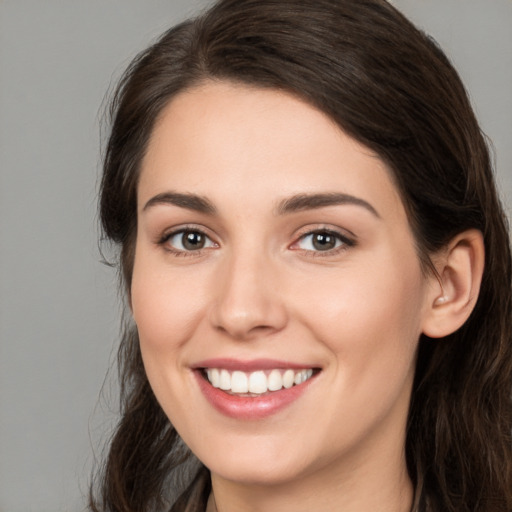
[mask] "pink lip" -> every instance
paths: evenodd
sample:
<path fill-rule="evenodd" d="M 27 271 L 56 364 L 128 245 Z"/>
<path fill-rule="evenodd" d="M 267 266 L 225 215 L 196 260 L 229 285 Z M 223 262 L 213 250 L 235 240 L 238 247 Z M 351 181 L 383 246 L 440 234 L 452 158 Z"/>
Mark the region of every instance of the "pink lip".
<path fill-rule="evenodd" d="M 292 387 L 254 397 L 233 395 L 212 386 L 202 373 L 201 368 L 222 368 L 230 370 L 238 370 L 246 372 L 276 368 L 287 369 L 299 369 L 310 368 L 310 365 L 301 365 L 273 360 L 255 360 L 248 362 L 237 361 L 230 359 L 213 359 L 204 361 L 194 366 L 194 373 L 200 389 L 207 400 L 217 411 L 229 417 L 241 420 L 253 420 L 262 419 L 277 413 L 298 399 L 309 387 L 315 379 L 315 375 L 301 384 Z"/>
<path fill-rule="evenodd" d="M 251 372 L 259 370 L 284 369 L 293 369 L 297 370 L 311 368 L 311 364 L 298 364 L 280 360 L 268 359 L 258 359 L 247 361 L 225 358 L 217 358 L 201 361 L 193 365 L 192 364 L 192 369 L 208 368 L 222 368 L 231 371 L 238 371 Z"/>

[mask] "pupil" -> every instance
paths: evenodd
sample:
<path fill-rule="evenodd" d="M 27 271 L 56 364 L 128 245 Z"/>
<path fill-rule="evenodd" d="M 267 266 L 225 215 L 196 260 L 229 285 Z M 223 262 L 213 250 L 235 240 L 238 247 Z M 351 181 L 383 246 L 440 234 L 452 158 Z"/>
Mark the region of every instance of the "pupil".
<path fill-rule="evenodd" d="M 183 234 L 182 243 L 185 249 L 192 250 L 197 250 L 203 248 L 205 242 L 204 237 L 201 233 L 195 232 L 187 232 Z"/>
<path fill-rule="evenodd" d="M 324 251 L 331 249 L 335 247 L 336 240 L 334 236 L 327 233 L 316 233 L 313 238 L 313 245 L 317 250 Z"/>

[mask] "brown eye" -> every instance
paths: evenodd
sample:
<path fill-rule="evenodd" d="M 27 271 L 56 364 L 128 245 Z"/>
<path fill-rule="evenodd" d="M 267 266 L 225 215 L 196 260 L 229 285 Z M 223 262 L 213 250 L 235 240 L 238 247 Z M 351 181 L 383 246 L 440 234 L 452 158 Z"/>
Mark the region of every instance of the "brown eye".
<path fill-rule="evenodd" d="M 188 232 L 189 231 L 182 233 L 182 243 L 183 247 L 187 250 L 195 250 L 202 249 L 205 245 L 205 236 L 201 233 L 192 231 Z"/>
<path fill-rule="evenodd" d="M 215 247 L 216 245 L 207 235 L 197 230 L 181 230 L 170 235 L 166 238 L 165 243 L 167 245 L 175 252 L 187 252 L 198 251 L 205 248 Z"/>
<path fill-rule="evenodd" d="M 337 238 L 333 234 L 325 232 L 320 232 L 312 234 L 312 244 L 315 249 L 319 251 L 324 251 L 332 249 L 336 247 Z"/>
<path fill-rule="evenodd" d="M 339 249 L 351 247 L 355 244 L 352 240 L 341 234 L 330 230 L 319 230 L 317 231 L 313 231 L 302 236 L 296 244 L 294 244 L 294 248 L 303 250 L 314 253 L 334 251 Z"/>

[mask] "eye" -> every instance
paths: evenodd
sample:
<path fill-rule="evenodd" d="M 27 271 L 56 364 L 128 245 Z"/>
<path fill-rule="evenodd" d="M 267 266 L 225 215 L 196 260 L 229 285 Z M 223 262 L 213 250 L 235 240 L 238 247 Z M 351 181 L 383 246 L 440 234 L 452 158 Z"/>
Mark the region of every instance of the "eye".
<path fill-rule="evenodd" d="M 340 234 L 329 230 L 317 230 L 304 235 L 294 244 L 292 248 L 315 252 L 326 252 L 336 250 L 336 249 L 355 245 L 352 241 Z"/>
<path fill-rule="evenodd" d="M 171 247 L 169 248 L 176 252 L 187 252 L 198 251 L 202 249 L 209 248 L 218 246 L 206 234 L 198 230 L 187 229 L 172 233 L 166 236 L 162 242 L 164 244 Z"/>

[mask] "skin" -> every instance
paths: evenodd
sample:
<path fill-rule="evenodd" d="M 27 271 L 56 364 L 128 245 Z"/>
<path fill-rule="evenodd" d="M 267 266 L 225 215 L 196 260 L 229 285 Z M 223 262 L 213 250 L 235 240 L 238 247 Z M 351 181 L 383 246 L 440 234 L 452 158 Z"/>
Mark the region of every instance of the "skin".
<path fill-rule="evenodd" d="M 219 511 L 279 511 L 342 510 L 409 511 L 412 501 L 412 486 L 406 471 L 404 451 L 405 429 L 419 337 L 432 319 L 432 304 L 440 292 L 438 280 L 423 273 L 403 204 L 384 163 L 372 152 L 348 136 L 324 114 L 288 93 L 212 81 L 180 94 L 163 111 L 155 127 L 142 167 L 138 192 L 138 225 L 131 297 L 146 372 L 159 403 L 188 446 L 211 471 L 214 496 Z M 215 410 L 200 390 L 193 365 L 208 358 L 231 358 L 246 361 L 263 358 L 278 359 L 321 370 L 298 399 L 271 416 L 253 420 L 231 418 Z M 332 193 L 349 195 L 360 201 L 282 212 L 283 201 L 295 196 Z M 201 196 L 215 209 L 213 213 L 153 198 L 168 192 Z M 204 249 L 186 251 L 181 244 L 181 235 L 167 236 L 185 229 L 201 231 L 208 236 Z M 312 243 L 311 232 L 327 230 L 340 235 L 333 250 L 318 250 Z"/>

